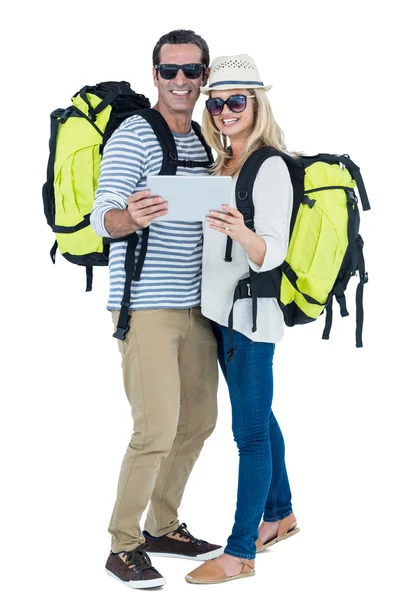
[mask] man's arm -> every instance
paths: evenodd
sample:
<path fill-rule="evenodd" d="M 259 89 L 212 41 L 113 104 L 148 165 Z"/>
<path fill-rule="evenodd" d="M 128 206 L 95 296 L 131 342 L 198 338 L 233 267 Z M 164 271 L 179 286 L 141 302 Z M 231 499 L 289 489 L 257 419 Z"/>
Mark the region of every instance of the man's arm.
<path fill-rule="evenodd" d="M 166 214 L 168 205 L 159 197 L 150 198 L 150 191 L 143 191 L 132 194 L 143 175 L 147 158 L 147 149 L 133 129 L 121 127 L 111 137 L 104 150 L 98 187 L 90 218 L 91 224 L 95 232 L 101 237 L 123 237 L 149 225 L 154 218 Z"/>
<path fill-rule="evenodd" d="M 150 197 L 150 190 L 135 193 L 127 199 L 127 208 L 122 210 L 120 209 L 112 209 L 107 212 L 104 217 L 104 224 L 106 229 L 112 237 L 122 237 L 130 234 L 142 228 L 148 227 L 153 220 L 157 217 L 167 214 L 167 202 L 160 197 Z"/>
<path fill-rule="evenodd" d="M 110 237 L 123 237 L 135 232 L 139 229 L 139 226 L 134 223 L 129 213 L 128 209 L 112 209 L 104 214 L 104 225 Z"/>

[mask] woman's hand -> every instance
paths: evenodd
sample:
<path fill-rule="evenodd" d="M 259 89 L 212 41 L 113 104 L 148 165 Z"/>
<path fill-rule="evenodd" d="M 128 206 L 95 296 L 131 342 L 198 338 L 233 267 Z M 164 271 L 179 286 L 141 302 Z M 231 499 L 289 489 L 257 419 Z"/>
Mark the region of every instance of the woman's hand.
<path fill-rule="evenodd" d="M 251 230 L 245 225 L 243 215 L 237 209 L 226 205 L 222 205 L 222 209 L 226 212 L 210 211 L 210 216 L 205 217 L 211 228 L 224 234 L 241 244 L 243 248 L 253 262 L 260 266 L 263 264 L 266 252 L 266 243 L 264 239 Z"/>
<path fill-rule="evenodd" d="M 210 211 L 210 216 L 205 217 L 211 228 L 228 236 L 242 245 L 246 244 L 250 241 L 252 232 L 245 224 L 242 213 L 235 208 L 225 205 L 221 205 L 224 212 L 214 211 Z"/>

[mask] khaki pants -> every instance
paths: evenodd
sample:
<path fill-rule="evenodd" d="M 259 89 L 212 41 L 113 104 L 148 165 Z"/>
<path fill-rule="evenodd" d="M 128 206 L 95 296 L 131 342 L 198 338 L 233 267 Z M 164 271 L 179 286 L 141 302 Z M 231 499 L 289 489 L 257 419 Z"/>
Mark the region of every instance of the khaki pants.
<path fill-rule="evenodd" d="M 140 527 L 140 519 L 150 500 L 145 528 L 151 535 L 160 536 L 176 529 L 179 525 L 177 513 L 188 478 L 205 441 L 214 430 L 217 414 L 217 389 L 218 377 L 216 341 L 209 322 L 201 313 L 199 307 L 191 309 L 161 309 L 132 311 L 129 331 L 124 342 L 118 342 L 122 357 L 122 365 L 125 390 L 132 409 L 134 431 L 122 463 L 118 486 L 117 497 L 109 528 L 112 538 L 112 552 L 130 551 L 144 541 Z M 119 311 L 113 311 L 113 320 L 116 327 Z"/>

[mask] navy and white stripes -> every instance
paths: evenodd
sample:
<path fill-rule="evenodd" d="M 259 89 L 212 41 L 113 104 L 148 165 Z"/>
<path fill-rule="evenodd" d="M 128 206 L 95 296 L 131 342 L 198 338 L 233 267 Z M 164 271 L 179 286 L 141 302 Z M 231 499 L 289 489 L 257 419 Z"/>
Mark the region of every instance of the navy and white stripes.
<path fill-rule="evenodd" d="M 188 308 L 200 305 L 201 266 L 203 245 L 202 223 L 168 222 L 163 221 L 151 224 L 147 253 L 140 280 L 131 284 L 131 309 L 174 308 Z M 104 215 L 112 208 L 122 209 L 126 208 L 126 200 L 132 193 L 146 189 L 146 176 L 159 174 L 162 161 L 162 152 L 161 147 L 150 125 L 141 117 L 136 115 L 126 120 L 112 136 L 106 146 L 102 161 L 99 182 L 91 215 L 91 224 L 97 234 L 104 237 L 110 237 L 104 225 Z M 119 309 L 125 282 L 125 272 L 124 265 L 127 242 L 116 242 L 111 245 L 109 264 L 110 270 L 110 293 L 107 306 L 109 310 Z M 179 160 L 207 161 L 207 155 L 204 148 L 192 129 L 188 134 L 174 134 Z M 200 167 L 189 169 L 178 166 L 177 175 L 181 176 L 207 173 L 207 169 Z M 137 260 L 141 245 L 141 230 L 138 230 L 139 241 L 136 253 Z"/>

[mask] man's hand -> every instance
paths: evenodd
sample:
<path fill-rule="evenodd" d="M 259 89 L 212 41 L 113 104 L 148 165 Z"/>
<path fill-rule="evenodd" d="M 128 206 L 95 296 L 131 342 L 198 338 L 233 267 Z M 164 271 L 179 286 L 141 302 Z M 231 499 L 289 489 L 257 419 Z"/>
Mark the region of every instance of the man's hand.
<path fill-rule="evenodd" d="M 127 209 L 132 220 L 139 228 L 147 228 L 155 218 L 162 216 L 168 213 L 168 203 L 158 196 L 150 197 L 151 192 L 148 190 L 145 191 L 137 192 L 131 195 L 127 200 Z"/>

